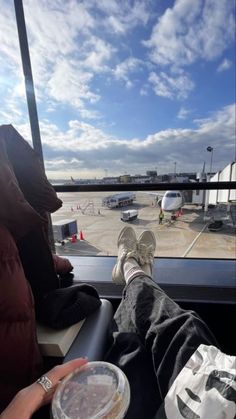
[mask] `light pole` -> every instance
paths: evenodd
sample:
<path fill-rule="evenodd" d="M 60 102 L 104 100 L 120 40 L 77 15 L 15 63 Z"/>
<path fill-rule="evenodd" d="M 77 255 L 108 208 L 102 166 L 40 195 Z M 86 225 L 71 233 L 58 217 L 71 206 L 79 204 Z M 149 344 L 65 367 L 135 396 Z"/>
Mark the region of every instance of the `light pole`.
<path fill-rule="evenodd" d="M 212 168 L 213 150 L 213 147 L 209 146 L 208 146 L 206 150 L 211 153 L 210 166 L 210 170 L 209 179 L 207 175 L 207 181 L 210 180 L 211 176 Z M 208 210 L 209 198 L 209 190 L 208 188 L 205 192 L 205 206 L 204 208 L 205 216 Z"/>
<path fill-rule="evenodd" d="M 176 178 L 176 162 L 174 162 L 174 178 Z"/>
<path fill-rule="evenodd" d="M 211 153 L 210 168 L 210 175 L 211 177 L 212 167 L 213 153 L 213 147 L 209 146 L 207 147 L 207 151 Z"/>

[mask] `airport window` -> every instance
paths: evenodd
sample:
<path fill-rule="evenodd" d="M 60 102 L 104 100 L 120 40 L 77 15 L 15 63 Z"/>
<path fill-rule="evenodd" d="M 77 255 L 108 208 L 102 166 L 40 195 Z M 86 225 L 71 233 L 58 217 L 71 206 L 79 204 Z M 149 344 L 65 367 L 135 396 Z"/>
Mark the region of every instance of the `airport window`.
<path fill-rule="evenodd" d="M 236 204 L 235 185 L 236 176 L 235 161 L 235 108 L 234 5 L 216 0 L 213 5 L 206 1 L 193 7 L 188 1 L 153 2 L 147 1 L 74 2 L 50 1 L 40 2 L 24 0 L 23 5 L 35 91 L 46 176 L 54 186 L 63 202 L 63 207 L 52 215 L 52 221 L 56 250 L 60 254 L 100 256 L 116 256 L 116 239 L 121 228 L 129 222 L 138 233 L 147 228 L 153 229 L 159 243 L 156 257 L 219 258 L 234 259 L 236 250 L 235 245 Z M 4 0 L 0 17 L 1 86 L 1 100 L 0 123 L 13 125 L 26 140 L 34 144 L 35 122 L 28 119 L 21 62 L 22 57 L 27 94 L 32 93 L 33 85 L 29 85 L 26 49 L 19 50 L 17 27 L 23 29 L 15 17 L 21 1 L 9 2 Z M 227 188 L 203 189 L 193 188 L 199 183 L 211 186 L 211 182 L 228 182 Z M 158 218 L 162 209 L 165 218 Z M 27 96 L 29 109 L 32 103 Z"/>
<path fill-rule="evenodd" d="M 234 259 L 236 250 L 235 235 L 235 205 L 225 205 L 216 200 L 216 195 L 220 196 L 221 190 L 184 190 L 180 192 L 159 190 L 155 191 L 145 190 L 138 190 L 131 193 L 132 201 L 127 203 L 128 193 L 114 191 L 113 195 L 117 199 L 111 199 L 112 195 L 99 191 L 99 187 L 95 192 L 58 192 L 58 196 L 63 200 L 63 207 L 52 215 L 54 230 L 54 237 L 56 241 L 56 250 L 60 255 L 67 254 L 86 256 L 115 256 L 117 252 L 116 242 L 120 231 L 126 224 L 132 226 L 136 232 L 137 236 L 145 229 L 152 229 L 158 241 L 156 256 L 165 257 Z M 64 225 L 70 222 L 77 239 L 71 242 L 72 234 L 63 236 L 62 232 L 64 219 Z M 160 222 L 159 215 L 162 210 L 165 215 Z M 124 196 L 123 201 L 119 200 L 119 195 Z M 64 186 L 56 188 L 60 190 Z"/>

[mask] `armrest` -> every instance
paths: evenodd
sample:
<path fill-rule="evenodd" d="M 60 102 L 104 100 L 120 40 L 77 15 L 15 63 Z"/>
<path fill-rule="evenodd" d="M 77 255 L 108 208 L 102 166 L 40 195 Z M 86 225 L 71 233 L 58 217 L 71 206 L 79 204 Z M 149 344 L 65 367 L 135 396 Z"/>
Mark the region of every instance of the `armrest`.
<path fill-rule="evenodd" d="M 86 319 L 81 329 L 69 350 L 64 359 L 63 362 L 64 363 L 75 358 L 87 356 L 89 361 L 102 360 L 107 348 L 108 335 L 110 327 L 113 317 L 113 308 L 111 302 L 105 299 L 101 299 L 101 306 L 92 314 Z"/>

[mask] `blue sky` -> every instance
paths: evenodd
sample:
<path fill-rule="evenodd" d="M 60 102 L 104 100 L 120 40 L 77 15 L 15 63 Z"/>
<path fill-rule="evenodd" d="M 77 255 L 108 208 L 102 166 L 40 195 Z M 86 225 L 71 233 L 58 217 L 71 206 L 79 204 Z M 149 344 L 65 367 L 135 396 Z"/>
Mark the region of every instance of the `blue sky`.
<path fill-rule="evenodd" d="M 214 149 L 213 170 L 219 170 L 235 159 L 235 6 L 232 0 L 181 0 L 175 1 L 153 0 L 66 0 L 23 0 L 24 7 L 46 169 L 49 178 L 90 177 L 128 173 L 144 174 L 148 170 L 155 169 L 160 173 L 173 172 L 176 161 L 177 172 L 201 170 L 204 160 L 209 167 L 210 156 L 206 149 L 210 144 Z M 0 124 L 11 123 L 27 140 L 31 141 L 23 78 L 16 27 L 13 1 L 3 0 L 1 5 L 0 26 Z"/>

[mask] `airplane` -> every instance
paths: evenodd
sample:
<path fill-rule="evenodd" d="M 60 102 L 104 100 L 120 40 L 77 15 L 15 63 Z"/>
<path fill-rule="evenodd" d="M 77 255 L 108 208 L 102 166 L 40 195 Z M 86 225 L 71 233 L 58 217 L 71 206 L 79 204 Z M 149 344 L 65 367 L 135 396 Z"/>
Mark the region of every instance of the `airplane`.
<path fill-rule="evenodd" d="M 165 192 L 161 198 L 159 193 L 149 193 L 156 197 L 160 197 L 157 202 L 158 206 L 160 207 L 163 212 L 171 212 L 174 216 L 175 212 L 180 212 L 182 207 L 183 207 L 185 202 L 182 191 L 172 191 L 170 190 Z M 103 200 L 103 204 L 110 207 L 122 206 L 128 203 L 132 203 L 135 198 L 135 194 L 129 192 L 125 194 L 117 194 L 113 196 L 108 197 Z M 71 176 L 71 181 L 76 185 L 76 180 Z M 110 197 L 111 203 L 110 201 L 108 205 L 108 201 Z M 123 201 L 125 202 L 116 202 L 117 201 Z M 115 198 L 112 201 L 111 198 Z"/>
<path fill-rule="evenodd" d="M 181 191 L 170 191 L 170 190 L 165 192 L 163 196 L 157 201 L 158 206 L 165 212 L 171 212 L 174 216 L 175 212 L 180 212 L 182 207 L 183 207 L 185 202 L 184 197 Z M 113 196 L 108 197 L 103 200 L 103 204 L 110 207 L 122 206 L 128 203 L 132 203 L 135 198 L 135 194 L 129 192 L 125 194 L 117 194 Z M 149 193 L 157 197 L 161 197 L 159 193 Z M 75 179 L 71 175 L 71 180 L 74 184 L 76 183 Z M 114 198 L 111 202 L 107 202 L 109 198 Z M 124 202 L 116 202 L 117 200 L 120 201 L 126 201 Z"/>
<path fill-rule="evenodd" d="M 179 212 L 184 205 L 185 203 L 184 197 L 182 191 L 169 190 L 164 193 L 164 195 L 161 195 L 161 193 L 148 193 L 151 195 L 157 197 L 157 204 L 161 209 L 164 212 L 170 212 L 175 215 L 175 212 Z"/>
<path fill-rule="evenodd" d="M 185 203 L 183 195 L 180 191 L 166 191 L 164 195 L 160 201 L 160 206 L 162 210 L 162 211 L 175 213 L 173 212 L 177 211 L 180 211 L 184 204 Z"/>

